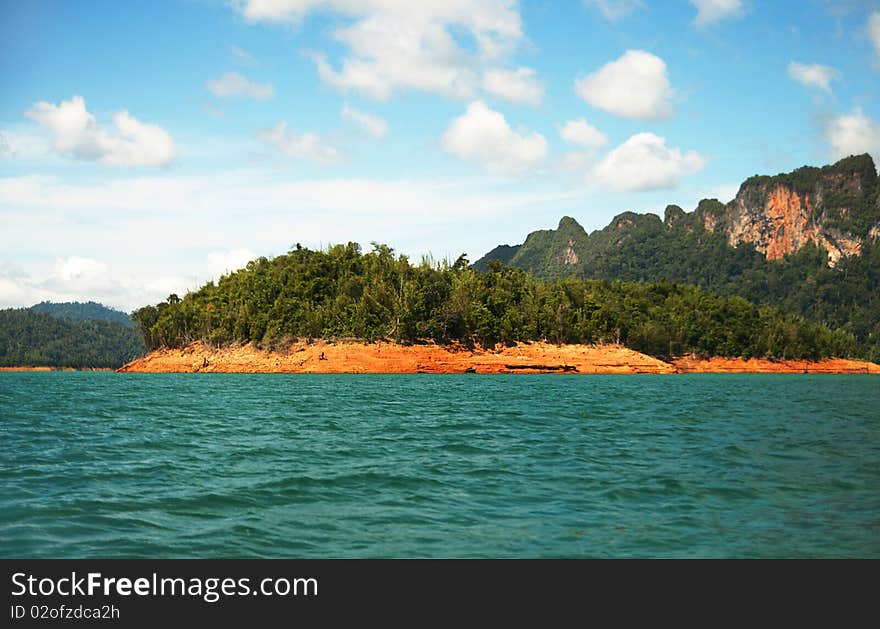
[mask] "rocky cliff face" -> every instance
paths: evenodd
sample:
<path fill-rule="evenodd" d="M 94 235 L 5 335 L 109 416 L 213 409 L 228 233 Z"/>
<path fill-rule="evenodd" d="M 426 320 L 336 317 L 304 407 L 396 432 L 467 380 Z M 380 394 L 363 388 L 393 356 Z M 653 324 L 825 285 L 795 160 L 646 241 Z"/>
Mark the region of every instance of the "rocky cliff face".
<path fill-rule="evenodd" d="M 735 199 L 725 204 L 713 199 L 704 199 L 693 212 L 685 212 L 680 206 L 668 205 L 662 223 L 656 215 L 625 212 L 615 217 L 606 228 L 587 234 L 573 218 L 563 217 L 557 229 L 532 232 L 522 245 L 501 245 L 473 265 L 484 271 L 492 259 L 533 272 L 544 278 L 576 276 L 642 280 L 633 275 L 633 268 L 645 267 L 649 258 L 663 267 L 664 276 L 686 277 L 688 273 L 670 273 L 681 253 L 664 252 L 677 246 L 693 248 L 705 244 L 704 231 L 722 237 L 732 248 L 748 243 L 766 260 L 772 261 L 797 252 L 808 243 L 826 251 L 830 267 L 836 266 L 842 257 L 859 255 L 866 242 L 880 240 L 880 186 L 874 162 L 869 154 L 850 157 L 823 168 L 804 167 L 783 175 L 751 177 L 742 184 Z"/>
<path fill-rule="evenodd" d="M 723 233 L 731 246 L 749 242 L 770 261 L 797 251 L 809 242 L 828 251 L 830 265 L 836 264 L 842 256 L 859 255 L 864 239 L 880 236 L 880 199 L 877 195 L 877 176 L 873 161 L 868 154 L 845 159 L 833 165 L 820 168 L 804 167 L 793 172 L 772 177 L 753 177 L 743 183 L 735 199 L 726 205 L 697 210 L 697 217 L 705 229 Z"/>

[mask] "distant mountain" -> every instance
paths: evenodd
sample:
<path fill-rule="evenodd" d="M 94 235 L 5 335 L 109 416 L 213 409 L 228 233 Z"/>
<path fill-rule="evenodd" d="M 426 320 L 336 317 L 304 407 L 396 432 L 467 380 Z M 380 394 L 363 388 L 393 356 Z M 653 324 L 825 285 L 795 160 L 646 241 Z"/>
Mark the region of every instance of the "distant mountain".
<path fill-rule="evenodd" d="M 88 302 L 66 302 L 62 303 L 42 302 L 31 307 L 31 311 L 46 314 L 71 321 L 83 321 L 87 320 L 112 322 L 134 328 L 134 324 L 128 314 L 105 306 L 93 301 Z"/>
<path fill-rule="evenodd" d="M 615 217 L 607 227 L 589 234 L 571 217 L 562 217 L 557 228 L 532 232 L 521 245 L 500 245 L 472 265 L 485 272 L 492 260 L 528 271 L 541 279 L 583 278 L 647 282 L 668 281 L 694 285 L 722 295 L 738 295 L 760 304 L 772 304 L 813 321 L 852 332 L 859 342 L 880 351 L 880 185 L 873 159 L 867 154 L 847 158 L 825 168 L 806 167 L 775 176 L 754 176 L 743 182 L 735 199 L 725 205 L 714 198 L 701 201 L 690 214 L 674 204 L 667 207 L 662 220 L 657 215 L 626 212 Z"/>
<path fill-rule="evenodd" d="M 145 347 L 140 336 L 130 324 L 101 320 L 87 319 L 75 321 L 30 309 L 0 310 L 0 366 L 38 366 L 84 368 L 116 368 L 145 352 Z"/>

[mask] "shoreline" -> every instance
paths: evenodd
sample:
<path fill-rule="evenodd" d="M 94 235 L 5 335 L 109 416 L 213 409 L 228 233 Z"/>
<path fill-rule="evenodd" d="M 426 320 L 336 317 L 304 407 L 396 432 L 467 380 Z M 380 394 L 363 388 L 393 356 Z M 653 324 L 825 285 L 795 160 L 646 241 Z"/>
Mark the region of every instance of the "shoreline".
<path fill-rule="evenodd" d="M 430 344 L 418 345 L 399 345 L 387 342 L 333 342 L 317 340 L 311 343 L 300 341 L 281 352 L 259 349 L 250 344 L 215 349 L 197 341 L 181 349 L 158 349 L 121 367 L 117 371 L 123 373 L 353 373 L 389 374 L 394 373 L 437 373 L 444 374 L 467 373 L 489 374 L 522 373 L 616 374 L 733 373 L 799 373 L 880 374 L 880 364 L 846 359 L 828 359 L 819 361 L 722 358 L 701 359 L 685 357 L 666 362 L 619 345 L 556 345 L 542 342 L 520 343 L 512 347 L 489 349 Z"/>

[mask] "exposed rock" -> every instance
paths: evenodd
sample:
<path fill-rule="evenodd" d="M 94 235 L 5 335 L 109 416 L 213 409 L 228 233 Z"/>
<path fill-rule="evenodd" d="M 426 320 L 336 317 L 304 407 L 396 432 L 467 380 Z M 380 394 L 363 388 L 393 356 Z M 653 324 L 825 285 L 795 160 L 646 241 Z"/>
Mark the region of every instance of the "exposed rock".
<path fill-rule="evenodd" d="M 796 252 L 809 243 L 825 249 L 829 256 L 829 264 L 833 266 L 844 256 L 859 255 L 864 237 L 871 234 L 859 228 L 876 186 L 876 173 L 873 161 L 868 154 L 844 159 L 833 165 L 822 168 L 804 167 L 793 172 L 772 177 L 755 176 L 743 183 L 735 199 L 725 206 L 720 204 L 704 207 L 705 200 L 696 211 L 706 231 L 722 231 L 732 246 L 750 242 L 771 261 Z"/>
<path fill-rule="evenodd" d="M 801 195 L 782 184 L 776 184 L 770 190 L 762 189 L 756 196 L 751 190 L 741 191 L 727 207 L 721 221 L 729 243 L 734 246 L 744 242 L 751 243 L 771 261 L 797 251 L 809 242 L 827 250 L 831 265 L 836 264 L 840 257 L 859 254 L 862 240 L 835 228 L 823 226 L 820 213 L 816 212 L 808 193 Z M 704 226 L 711 232 L 718 226 L 719 219 L 708 213 L 704 218 Z M 748 203 L 757 196 L 766 196 L 764 205 L 752 205 Z M 841 215 L 846 216 L 845 207 Z"/>
<path fill-rule="evenodd" d="M 574 265 L 578 263 L 578 257 L 574 249 L 574 243 L 573 239 L 569 239 L 567 247 L 563 250 L 562 255 L 562 263 L 566 265 Z"/>
<path fill-rule="evenodd" d="M 844 158 L 834 164 L 820 168 L 805 166 L 794 171 L 773 176 L 753 176 L 745 181 L 732 201 L 724 203 L 716 199 L 703 199 L 691 214 L 676 205 L 667 205 L 662 222 L 657 215 L 624 212 L 615 217 L 606 228 L 588 234 L 572 217 L 562 217 L 556 230 L 541 230 L 530 233 L 522 245 L 498 247 L 474 264 L 475 269 L 485 270 L 492 259 L 548 277 L 556 277 L 579 273 L 604 252 L 634 241 L 643 242 L 653 239 L 649 250 L 656 250 L 656 243 L 674 232 L 699 236 L 703 230 L 721 234 L 733 248 L 747 242 L 768 260 L 776 260 L 798 251 L 809 244 L 825 250 L 832 267 L 843 257 L 859 255 L 866 239 L 880 239 L 880 187 L 874 162 L 869 154 Z M 625 263 L 618 270 L 625 271 Z"/>

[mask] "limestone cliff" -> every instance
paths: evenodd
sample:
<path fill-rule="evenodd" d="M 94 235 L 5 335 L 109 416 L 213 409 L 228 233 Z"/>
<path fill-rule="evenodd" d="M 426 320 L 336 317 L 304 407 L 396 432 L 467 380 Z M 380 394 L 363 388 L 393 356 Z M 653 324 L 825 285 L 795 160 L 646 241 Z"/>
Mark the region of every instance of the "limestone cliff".
<path fill-rule="evenodd" d="M 748 243 L 766 260 L 777 260 L 810 244 L 827 251 L 829 266 L 835 266 L 842 257 L 858 255 L 866 241 L 880 239 L 880 188 L 874 162 L 869 154 L 846 158 L 823 168 L 805 166 L 792 172 L 772 176 L 754 176 L 744 182 L 735 198 L 726 204 L 714 199 L 705 199 L 690 213 L 675 205 L 667 206 L 662 223 L 655 214 L 621 213 L 606 228 L 587 234 L 573 218 L 563 217 L 557 229 L 533 231 L 522 245 L 501 245 L 473 264 L 477 269 L 486 270 L 491 259 L 524 269 L 546 278 L 561 277 L 569 275 L 633 280 L 652 279 L 633 276 L 631 269 L 642 266 L 645 256 L 654 257 L 672 240 L 684 234 L 706 231 L 721 236 L 732 248 Z M 679 241 L 678 246 L 694 246 L 702 243 L 697 233 L 697 242 Z M 631 251 L 620 251 L 623 246 L 631 247 Z M 609 263 L 608 256 L 617 258 Z"/>
<path fill-rule="evenodd" d="M 735 199 L 725 206 L 697 209 L 697 216 L 706 230 L 723 232 L 731 246 L 749 242 L 770 261 L 796 252 L 809 242 L 828 251 L 830 265 L 836 264 L 842 256 L 858 255 L 865 238 L 876 238 L 880 230 L 880 199 L 877 195 L 877 176 L 873 160 L 868 154 L 845 159 L 833 165 L 822 168 L 804 167 L 793 172 L 772 177 L 755 176 L 743 183 Z"/>

